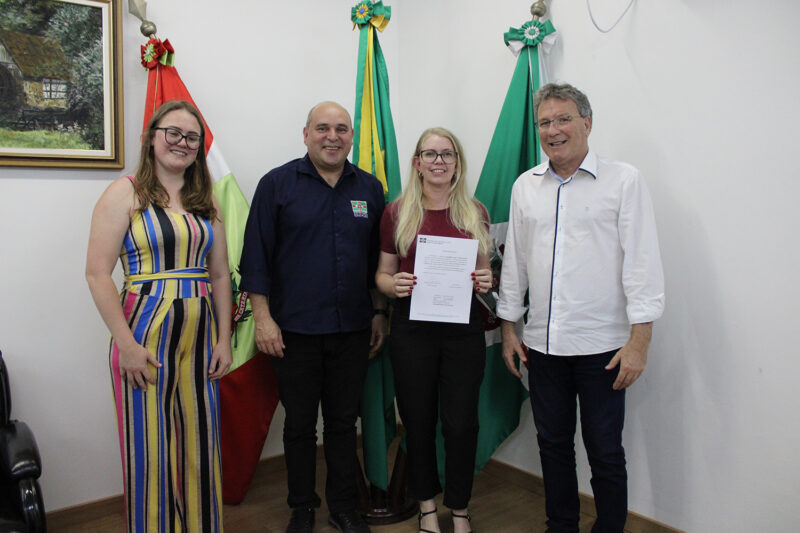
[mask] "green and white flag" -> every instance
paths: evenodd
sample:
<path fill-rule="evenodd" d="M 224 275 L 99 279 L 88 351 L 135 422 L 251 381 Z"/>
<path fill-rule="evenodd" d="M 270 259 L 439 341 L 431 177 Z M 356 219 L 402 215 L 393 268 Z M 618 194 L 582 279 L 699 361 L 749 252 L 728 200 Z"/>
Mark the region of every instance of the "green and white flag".
<path fill-rule="evenodd" d="M 528 21 L 518 29 L 512 28 L 504 35 L 506 43 L 518 58 L 517 64 L 488 151 L 474 196 L 487 207 L 492 224 L 491 233 L 501 257 L 508 223 L 511 188 L 517 177 L 540 162 L 540 146 L 534 119 L 533 96 L 540 85 L 540 60 L 539 49 L 543 46 L 551 46 L 555 38 L 552 22 Z M 528 394 L 522 383 L 508 371 L 503 361 L 500 327 L 486 332 L 487 357 L 479 404 L 479 431 L 475 470 L 477 475 L 498 447 L 519 426 L 520 404 L 528 399 Z M 443 466 L 440 460 L 440 478 Z M 500 275 L 497 267 L 495 276 Z"/>

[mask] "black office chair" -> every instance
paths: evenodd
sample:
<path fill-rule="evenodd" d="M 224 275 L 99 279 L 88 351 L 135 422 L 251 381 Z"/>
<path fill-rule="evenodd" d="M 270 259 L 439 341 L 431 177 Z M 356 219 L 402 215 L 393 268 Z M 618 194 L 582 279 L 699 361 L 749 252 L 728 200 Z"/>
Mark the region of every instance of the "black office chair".
<path fill-rule="evenodd" d="M 40 487 L 37 481 L 41 474 L 41 462 L 37 445 L 33 433 L 24 422 L 10 419 L 11 407 L 11 396 L 6 367 L 0 351 L 0 533 L 46 533 L 46 524 L 45 511 Z"/>

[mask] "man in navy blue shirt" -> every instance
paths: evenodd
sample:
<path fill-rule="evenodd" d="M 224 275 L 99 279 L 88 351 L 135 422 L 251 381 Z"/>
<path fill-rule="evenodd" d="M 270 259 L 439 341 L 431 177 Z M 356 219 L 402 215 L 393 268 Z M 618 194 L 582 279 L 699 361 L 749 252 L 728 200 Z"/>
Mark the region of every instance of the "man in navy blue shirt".
<path fill-rule="evenodd" d="M 385 203 L 382 186 L 376 178 L 347 161 L 354 137 L 350 114 L 337 103 L 324 102 L 312 108 L 302 134 L 309 153 L 267 173 L 257 186 L 246 227 L 241 261 L 242 289 L 249 292 L 256 326 L 256 345 L 271 357 L 286 414 L 283 439 L 288 476 L 288 504 L 293 510 L 287 533 L 312 532 L 314 523 L 314 510 L 322 504 L 315 490 L 316 438 L 317 413 L 321 401 L 324 425 L 323 438 L 328 473 L 325 494 L 330 513 L 329 522 L 340 531 L 351 533 L 370 532 L 367 525 L 356 511 L 356 420 L 369 354 L 382 346 L 386 331 L 386 300 L 373 287 L 379 249 L 379 224 Z"/>

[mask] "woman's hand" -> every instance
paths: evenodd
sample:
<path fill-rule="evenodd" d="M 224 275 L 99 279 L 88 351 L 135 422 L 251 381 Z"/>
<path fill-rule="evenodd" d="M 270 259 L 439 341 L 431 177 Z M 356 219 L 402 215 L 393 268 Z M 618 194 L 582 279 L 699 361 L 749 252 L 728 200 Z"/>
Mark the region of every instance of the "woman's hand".
<path fill-rule="evenodd" d="M 208 379 L 212 380 L 218 380 L 226 374 L 232 363 L 232 351 L 229 338 L 226 340 L 220 340 L 214 348 L 212 352 L 212 356 L 209 367 Z"/>
<path fill-rule="evenodd" d="M 135 389 L 140 388 L 147 391 L 147 383 L 156 384 L 157 382 L 156 378 L 148 367 L 148 363 L 157 369 L 162 366 L 148 350 L 141 345 L 137 344 L 124 348 L 118 344 L 119 352 L 119 369 L 121 378 L 126 381 L 129 385 Z"/>
<path fill-rule="evenodd" d="M 397 298 L 401 298 L 410 296 L 414 286 L 416 283 L 416 276 L 410 273 L 404 272 L 397 272 L 392 277 L 392 288 L 393 296 Z"/>
<path fill-rule="evenodd" d="M 493 282 L 492 271 L 489 269 L 477 269 L 471 274 L 476 292 L 483 293 L 487 293 L 492 287 Z"/>

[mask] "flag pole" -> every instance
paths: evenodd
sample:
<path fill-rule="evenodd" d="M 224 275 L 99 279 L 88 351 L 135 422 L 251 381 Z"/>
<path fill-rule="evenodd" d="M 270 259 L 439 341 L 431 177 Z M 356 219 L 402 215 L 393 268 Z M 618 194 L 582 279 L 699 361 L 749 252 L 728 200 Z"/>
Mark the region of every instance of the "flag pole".
<path fill-rule="evenodd" d="M 156 25 L 151 21 L 146 19 L 146 14 L 147 2 L 144 0 L 129 0 L 128 4 L 129 8 L 129 13 L 131 14 L 142 22 L 140 26 L 140 32 L 149 39 L 156 35 L 157 29 Z"/>
<path fill-rule="evenodd" d="M 532 4 L 530 10 L 532 16 L 532 20 L 541 20 L 542 16 L 543 18 L 547 12 L 547 8 L 545 4 L 544 0 L 539 0 Z"/>

